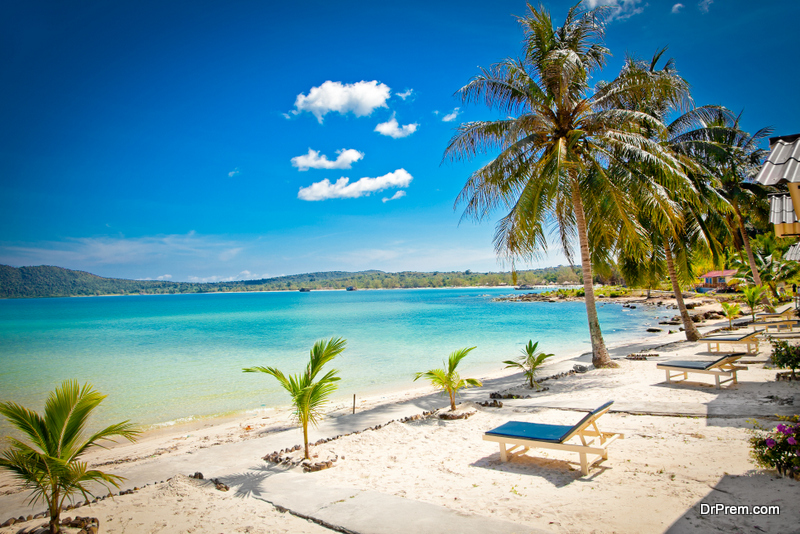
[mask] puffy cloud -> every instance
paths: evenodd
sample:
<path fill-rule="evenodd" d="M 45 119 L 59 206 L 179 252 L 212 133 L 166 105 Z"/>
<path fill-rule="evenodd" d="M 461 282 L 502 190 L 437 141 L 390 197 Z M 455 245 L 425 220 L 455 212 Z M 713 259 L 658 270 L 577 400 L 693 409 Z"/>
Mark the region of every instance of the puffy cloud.
<path fill-rule="evenodd" d="M 455 120 L 461 112 L 459 107 L 456 107 L 452 112 L 444 116 L 442 119 L 443 122 L 450 122 Z"/>
<path fill-rule="evenodd" d="M 702 0 L 698 5 L 699 10 L 704 13 L 708 13 L 710 9 L 711 4 L 713 4 L 713 0 Z"/>
<path fill-rule="evenodd" d="M 406 137 L 412 134 L 417 130 L 418 124 L 414 123 L 400 126 L 394 115 L 388 122 L 378 124 L 373 131 L 379 132 L 380 134 L 394 138 L 401 138 Z"/>
<path fill-rule="evenodd" d="M 228 173 L 228 178 L 232 178 L 240 174 L 240 171 L 238 167 Z"/>
<path fill-rule="evenodd" d="M 172 277 L 172 275 L 168 274 L 164 274 L 166 275 L 159 276 L 155 279 L 158 280 L 170 280 Z"/>
<path fill-rule="evenodd" d="M 590 9 L 603 5 L 612 7 L 608 20 L 624 20 L 638 14 L 642 13 L 647 4 L 640 6 L 643 0 L 583 0 Z"/>
<path fill-rule="evenodd" d="M 342 177 L 333 184 L 327 179 L 314 183 L 308 187 L 300 188 L 298 195 L 299 200 L 316 201 L 337 198 L 356 198 L 369 195 L 374 192 L 378 192 L 390 188 L 403 188 L 408 187 L 413 178 L 407 171 L 401 168 L 395 171 L 379 177 L 374 178 L 364 177 L 351 184 L 348 177 Z"/>
<path fill-rule="evenodd" d="M 325 115 L 330 112 L 337 112 L 343 114 L 350 112 L 357 116 L 365 116 L 371 114 L 373 110 L 379 107 L 387 107 L 386 102 L 390 96 L 390 89 L 387 85 L 374 81 L 362 81 L 352 84 L 343 84 L 339 82 L 326 81 L 318 87 L 312 87 L 308 95 L 302 94 L 297 95 L 295 103 L 295 109 L 291 112 L 296 115 L 304 111 L 311 112 L 321 124 Z"/>
<path fill-rule="evenodd" d="M 383 204 L 384 203 L 401 198 L 407 195 L 405 191 L 398 191 L 391 197 L 384 197 L 382 200 Z"/>
<path fill-rule="evenodd" d="M 408 90 L 402 93 L 396 93 L 396 96 L 400 97 L 402 100 L 406 100 L 408 97 L 412 96 L 414 92 L 413 89 L 408 89 Z"/>
<path fill-rule="evenodd" d="M 677 3 L 672 7 L 671 12 L 674 14 L 681 12 L 679 11 L 685 7 L 684 5 L 680 3 Z"/>
<path fill-rule="evenodd" d="M 330 161 L 325 154 L 321 156 L 319 152 L 310 148 L 307 154 L 291 158 L 292 166 L 296 167 L 301 171 L 306 171 L 311 168 L 318 169 L 350 169 L 352 164 L 364 158 L 364 154 L 354 149 L 341 149 L 336 151 L 337 157 L 335 161 Z"/>

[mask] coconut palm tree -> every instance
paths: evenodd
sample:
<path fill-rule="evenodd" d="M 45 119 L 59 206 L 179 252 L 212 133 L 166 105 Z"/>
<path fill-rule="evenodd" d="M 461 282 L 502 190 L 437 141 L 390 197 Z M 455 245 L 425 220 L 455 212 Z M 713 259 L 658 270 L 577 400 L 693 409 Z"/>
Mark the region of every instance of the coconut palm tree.
<path fill-rule="evenodd" d="M 273 367 L 256 367 L 244 368 L 243 372 L 261 372 L 273 376 L 290 395 L 294 409 L 294 414 L 303 429 L 304 449 L 305 459 L 310 459 L 308 439 L 308 428 L 309 422 L 316 427 L 322 415 L 322 409 L 327 402 L 329 397 L 337 388 L 336 382 L 340 380 L 335 369 L 329 371 L 316 382 L 315 379 L 325 365 L 345 350 L 346 346 L 346 340 L 339 338 L 332 338 L 327 341 L 320 340 L 315 343 L 310 352 L 310 360 L 304 373 L 286 376 L 279 370 Z"/>
<path fill-rule="evenodd" d="M 471 387 L 478 387 L 482 386 L 482 381 L 472 378 L 462 379 L 456 369 L 460 361 L 471 351 L 477 347 L 463 348 L 455 351 L 450 354 L 447 362 L 444 362 L 444 368 L 438 369 L 434 369 L 424 372 L 416 373 L 414 381 L 420 378 L 424 378 L 430 381 L 433 387 L 441 390 L 449 396 L 451 411 L 456 410 L 455 399 L 459 389 Z"/>
<path fill-rule="evenodd" d="M 81 388 L 76 380 L 67 380 L 49 394 L 43 415 L 12 402 L 0 402 L 0 413 L 28 439 L 29 444 L 13 437 L 8 438 L 11 446 L 0 455 L 0 468 L 10 472 L 22 484 L 24 489 L 31 491 L 30 505 L 43 500 L 48 508 L 50 534 L 60 532 L 59 521 L 60 513 L 65 503 L 78 493 L 88 500 L 92 494 L 86 486 L 90 483 L 98 483 L 107 489 L 111 486 L 118 487 L 123 478 L 96 470 L 89 469 L 87 463 L 80 460 L 86 451 L 118 436 L 133 441 L 139 432 L 127 421 L 111 425 L 86 437 L 84 433 L 89 416 L 105 397 L 86 383 Z"/>
<path fill-rule="evenodd" d="M 755 286 L 746 286 L 742 288 L 743 297 L 750 310 L 752 321 L 755 322 L 755 312 L 757 307 L 765 297 L 766 291 L 762 286 L 757 285 Z"/>
<path fill-rule="evenodd" d="M 734 302 L 735 303 L 722 302 L 721 305 L 725 316 L 729 321 L 729 330 L 733 330 L 733 324 L 732 326 L 733 319 L 739 315 L 741 308 L 739 304 Z"/>
<path fill-rule="evenodd" d="M 679 164 L 667 150 L 640 133 L 642 129 L 663 130 L 663 125 L 648 114 L 603 106 L 615 94 L 637 88 L 620 82 L 602 93 L 591 93 L 588 83 L 591 75 L 604 64 L 608 50 L 602 45 L 604 16 L 608 11 L 603 7 L 587 10 L 579 3 L 568 11 L 564 24 L 556 29 L 546 8 L 529 6 L 528 16 L 519 19 L 526 36 L 524 53 L 521 59 L 508 59 L 484 70 L 457 92 L 465 103 L 480 101 L 510 116 L 502 120 L 472 122 L 460 125 L 445 152 L 445 159 L 457 160 L 500 149 L 494 160 L 472 173 L 457 199 L 455 205 L 466 204 L 463 216 L 483 220 L 500 207 L 508 212 L 497 225 L 494 241 L 497 254 L 509 260 L 532 259 L 547 249 L 545 226 L 554 224 L 564 253 L 570 261 L 576 236 L 579 248 L 594 367 L 614 366 L 604 343 L 595 305 L 591 254 L 604 254 L 596 247 L 590 251 L 589 232 L 599 236 L 622 232 L 641 237 L 641 230 L 629 214 L 636 212 L 629 196 L 631 185 L 627 174 L 611 172 L 616 165 L 623 168 L 647 160 L 657 164 L 662 187 L 683 174 Z M 612 222 L 622 222 L 612 230 Z"/>
<path fill-rule="evenodd" d="M 539 384 L 534 380 L 539 369 L 546 359 L 555 355 L 538 351 L 538 342 L 534 343 L 530 339 L 528 343 L 522 350 L 522 355 L 516 360 L 512 360 L 504 361 L 506 368 L 518 368 L 522 370 L 531 388 L 540 389 Z"/>
<path fill-rule="evenodd" d="M 756 271 L 751 271 L 749 263 L 740 259 L 733 259 L 733 267 L 738 270 L 736 278 L 731 281 L 755 284 L 756 274 L 765 286 L 767 286 L 775 299 L 778 300 L 780 297 L 777 290 L 778 283 L 789 280 L 800 274 L 800 264 L 794 261 L 787 260 L 757 251 L 753 253 L 753 257 L 756 267 Z"/>

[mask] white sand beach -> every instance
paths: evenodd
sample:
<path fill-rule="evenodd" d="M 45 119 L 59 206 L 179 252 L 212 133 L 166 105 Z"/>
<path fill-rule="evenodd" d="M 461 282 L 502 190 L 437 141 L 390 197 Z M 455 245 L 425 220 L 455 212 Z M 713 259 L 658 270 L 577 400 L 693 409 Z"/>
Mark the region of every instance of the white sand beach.
<path fill-rule="evenodd" d="M 360 402 L 355 417 L 346 408 L 333 413 L 311 439 L 348 434 L 313 448 L 312 453 L 338 456 L 333 468 L 300 475 L 317 488 L 348 487 L 430 504 L 463 514 L 512 522 L 526 529 L 563 533 L 716 532 L 793 532 L 800 523 L 800 483 L 757 468 L 749 458 L 749 418 L 776 425 L 774 415 L 800 412 L 799 383 L 775 381 L 775 370 L 764 367 L 771 346 L 762 342 L 760 354 L 743 358 L 748 370 L 739 372 L 739 384 L 714 388 L 712 378 L 697 374 L 684 384 L 666 384 L 664 372 L 655 366 L 665 360 L 716 360 L 703 344 L 683 341 L 683 333 L 647 338 L 612 351 L 620 368 L 594 370 L 542 382 L 547 389 L 537 393 L 526 387 L 519 373 L 486 379 L 484 386 L 463 393 L 461 406 L 477 412 L 466 420 L 444 421 L 432 416 L 399 423 L 397 415 L 421 414 L 427 406 L 444 408 L 448 402 L 425 387 Z M 286 411 L 278 411 L 153 431 L 134 444 L 124 444 L 87 456 L 91 465 L 122 476 L 156 465 L 164 480 L 151 480 L 131 494 L 108 499 L 61 514 L 98 517 L 102 533 L 323 532 L 328 528 L 274 507 L 240 472 L 227 472 L 223 464 L 246 449 L 253 456 L 239 461 L 262 467 L 265 477 L 282 470 L 259 459 L 277 449 L 275 436 L 283 436 L 280 449 L 302 443 Z M 601 431 L 624 432 L 625 438 L 612 444 L 608 459 L 592 466 L 588 476 L 581 476 L 577 454 L 535 449 L 511 462 L 501 463 L 497 444 L 482 440 L 483 433 L 510 420 L 569 425 L 610 399 L 616 403 L 598 422 Z M 700 504 L 779 505 L 780 515 L 700 515 Z M 0 475 L 0 524 L 12 515 L 12 504 L 22 499 L 7 473 Z M 195 457 L 197 470 L 230 486 L 230 491 L 217 491 L 213 483 L 185 477 L 193 471 L 183 467 Z M 493 392 L 515 393 L 532 398 L 502 400 L 503 408 L 479 406 Z M 575 363 L 587 364 L 587 356 L 550 363 L 540 376 L 571 369 Z M 0 528 L 0 534 L 36 532 L 44 518 Z M 623 356 L 649 348 L 659 355 L 632 362 Z M 360 416 L 365 424 L 356 434 L 341 431 Z M 25 513 L 42 511 L 41 505 Z"/>

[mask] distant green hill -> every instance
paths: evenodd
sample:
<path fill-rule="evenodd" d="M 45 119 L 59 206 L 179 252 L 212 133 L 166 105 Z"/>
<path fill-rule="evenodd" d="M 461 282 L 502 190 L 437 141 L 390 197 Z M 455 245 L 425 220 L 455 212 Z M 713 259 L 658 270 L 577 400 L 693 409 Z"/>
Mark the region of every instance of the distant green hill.
<path fill-rule="evenodd" d="M 81 271 L 71 270 L 53 266 L 41 266 L 16 268 L 0 264 L 0 298 L 68 297 L 73 296 L 148 294 L 204 293 L 314 289 L 342 289 L 352 286 L 358 289 L 403 288 L 425 288 L 512 285 L 511 273 L 435 272 L 410 272 L 390 273 L 374 270 L 358 272 L 348 272 L 336 271 L 300 274 L 266 279 L 211 283 L 196 283 L 132 280 L 105 278 Z M 518 282 L 532 284 L 547 282 L 577 283 L 580 279 L 580 270 L 561 266 L 518 272 Z"/>

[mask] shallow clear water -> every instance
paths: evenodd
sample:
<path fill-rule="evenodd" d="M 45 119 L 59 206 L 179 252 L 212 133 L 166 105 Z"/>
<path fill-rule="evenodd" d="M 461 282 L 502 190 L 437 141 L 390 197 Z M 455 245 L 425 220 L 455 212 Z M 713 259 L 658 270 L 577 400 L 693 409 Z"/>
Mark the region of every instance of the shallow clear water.
<path fill-rule="evenodd" d="M 530 303 L 492 302 L 492 297 L 512 293 L 509 289 L 461 289 L 289 292 L 13 300 L 0 300 L 0 400 L 10 400 L 40 411 L 47 393 L 67 377 L 89 382 L 108 397 L 98 411 L 95 426 L 128 419 L 144 425 L 288 404 L 286 395 L 270 375 L 241 373 L 243 366 L 275 366 L 287 373 L 300 372 L 307 364 L 309 350 L 316 340 L 339 335 L 347 339 L 348 349 L 333 362 L 342 379 L 335 398 L 342 399 L 412 386 L 413 373 L 439 367 L 450 352 L 463 347 L 478 346 L 459 366 L 463 376 L 477 376 L 502 369 L 502 360 L 515 358 L 529 338 L 540 342 L 540 349 L 561 355 L 590 349 L 584 303 Z M 608 344 L 642 335 L 646 323 L 655 323 L 658 312 L 652 309 L 627 309 L 618 304 L 599 304 L 600 321 Z"/>

